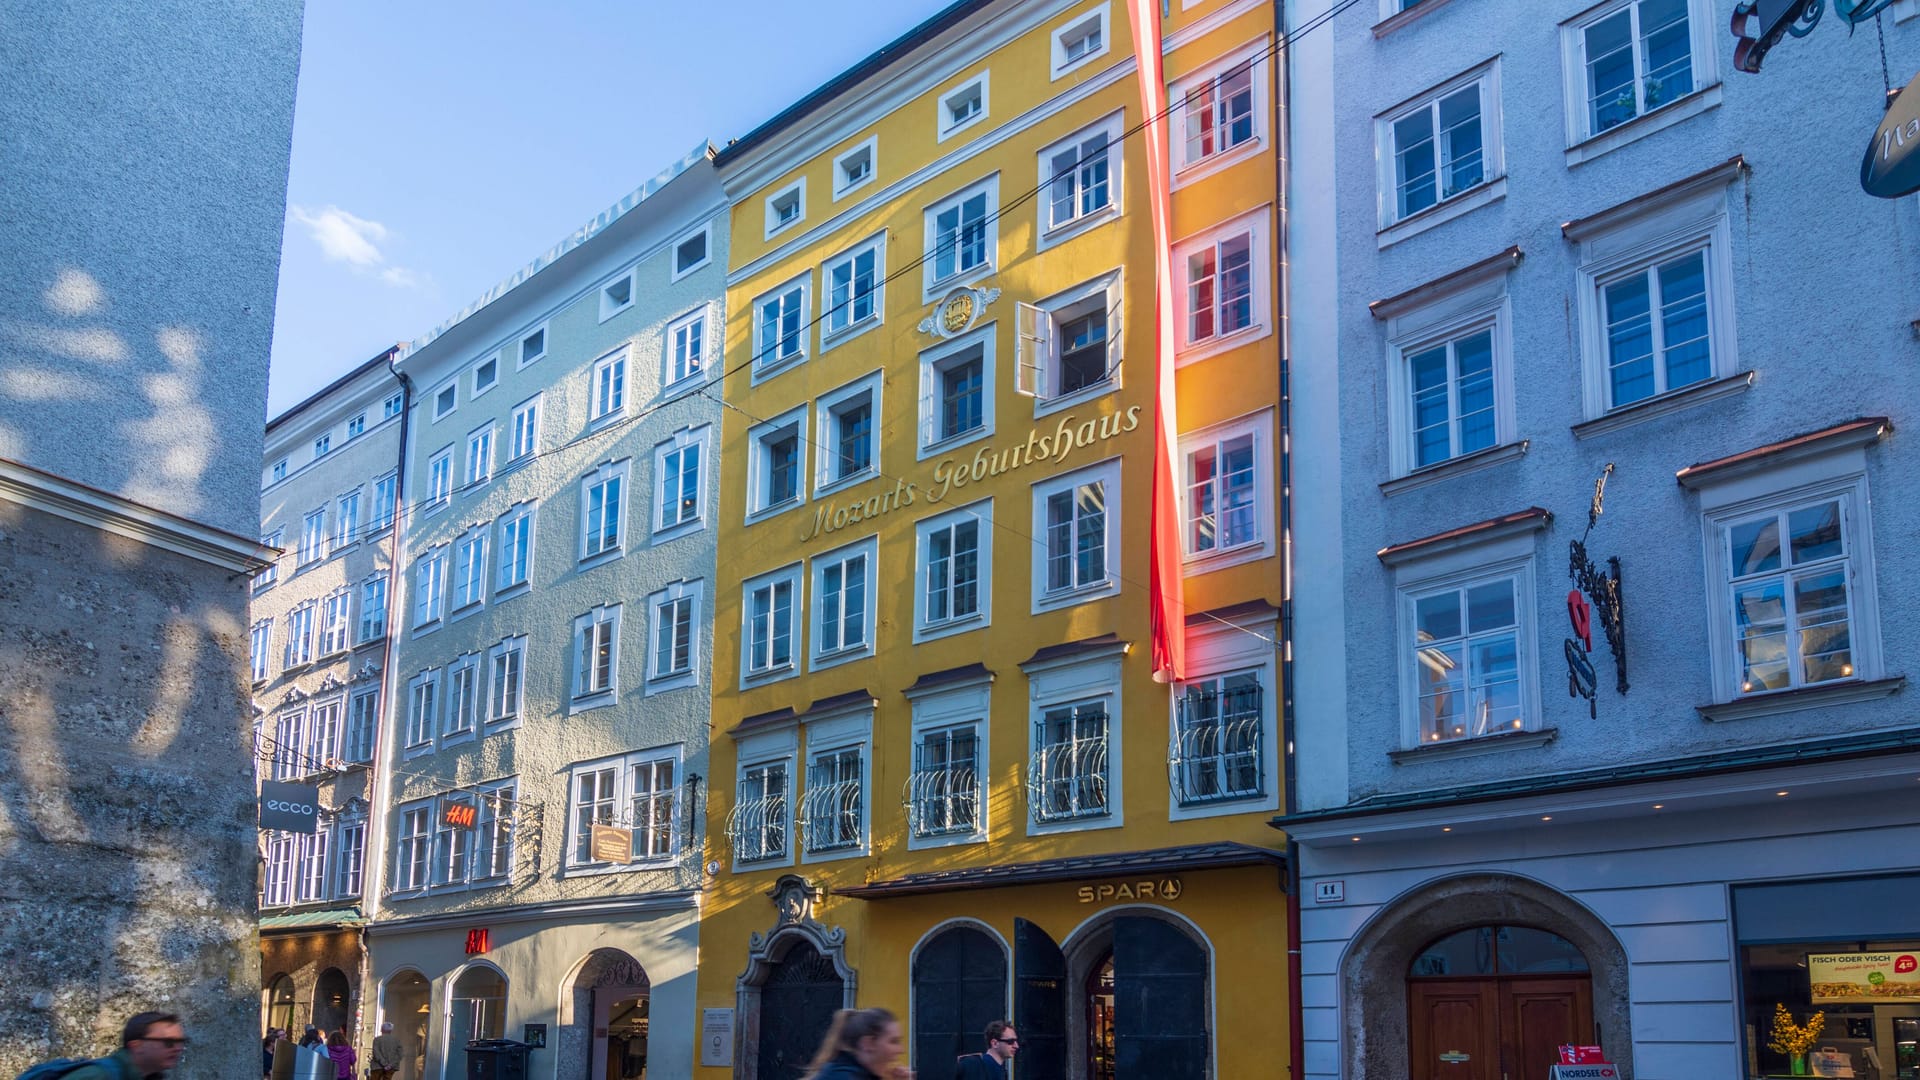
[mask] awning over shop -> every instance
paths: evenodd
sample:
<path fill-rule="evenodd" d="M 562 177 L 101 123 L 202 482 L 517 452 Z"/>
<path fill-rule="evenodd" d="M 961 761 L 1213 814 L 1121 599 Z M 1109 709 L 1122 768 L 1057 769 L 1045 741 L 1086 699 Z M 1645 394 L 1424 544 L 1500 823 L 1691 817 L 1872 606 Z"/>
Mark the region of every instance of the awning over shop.
<path fill-rule="evenodd" d="M 833 894 L 870 900 L 933 893 L 1016 886 L 1105 877 L 1143 876 L 1251 866 L 1284 868 L 1286 860 L 1282 851 L 1231 842 L 1220 842 L 1128 852 L 1051 859 L 1003 865 L 966 867 L 921 873 L 832 890 Z"/>
<path fill-rule="evenodd" d="M 363 925 L 368 921 L 356 906 L 350 908 L 310 910 L 262 917 L 259 921 L 259 931 L 264 932 L 322 928 L 355 927 Z"/>

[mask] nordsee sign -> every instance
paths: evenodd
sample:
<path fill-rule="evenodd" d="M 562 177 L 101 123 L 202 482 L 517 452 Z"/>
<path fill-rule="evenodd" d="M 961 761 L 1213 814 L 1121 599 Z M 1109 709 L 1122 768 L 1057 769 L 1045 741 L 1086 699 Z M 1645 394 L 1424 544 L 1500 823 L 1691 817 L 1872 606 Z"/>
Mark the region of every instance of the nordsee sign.
<path fill-rule="evenodd" d="M 1920 76 L 1916 78 L 1892 101 L 1864 157 L 1861 168 L 1861 186 L 1869 194 L 1883 198 L 1899 198 L 1920 190 Z"/>

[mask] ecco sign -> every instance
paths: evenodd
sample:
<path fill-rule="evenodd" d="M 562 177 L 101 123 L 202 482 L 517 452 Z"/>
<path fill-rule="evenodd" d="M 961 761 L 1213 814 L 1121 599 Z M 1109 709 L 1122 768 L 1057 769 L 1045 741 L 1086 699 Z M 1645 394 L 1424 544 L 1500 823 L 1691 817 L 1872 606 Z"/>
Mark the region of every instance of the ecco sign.
<path fill-rule="evenodd" d="M 260 793 L 259 828 L 311 835 L 317 832 L 319 812 L 318 786 L 263 780 Z"/>

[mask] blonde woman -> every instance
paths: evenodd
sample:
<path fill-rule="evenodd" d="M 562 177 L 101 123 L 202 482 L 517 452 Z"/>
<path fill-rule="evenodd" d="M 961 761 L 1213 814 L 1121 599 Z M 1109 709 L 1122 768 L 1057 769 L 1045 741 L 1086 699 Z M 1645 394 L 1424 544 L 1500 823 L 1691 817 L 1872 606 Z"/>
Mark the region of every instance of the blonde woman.
<path fill-rule="evenodd" d="M 894 1014 L 883 1008 L 838 1011 L 806 1075 L 806 1080 L 913 1080 L 914 1072 L 898 1063 L 904 1049 L 904 1039 L 900 1024 Z"/>

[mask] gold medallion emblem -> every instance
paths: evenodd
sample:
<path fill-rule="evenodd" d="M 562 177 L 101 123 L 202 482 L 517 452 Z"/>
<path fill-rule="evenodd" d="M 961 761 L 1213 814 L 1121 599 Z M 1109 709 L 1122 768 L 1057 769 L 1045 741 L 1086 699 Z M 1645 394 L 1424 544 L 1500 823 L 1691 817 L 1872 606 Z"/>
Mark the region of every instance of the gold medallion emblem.
<path fill-rule="evenodd" d="M 976 308 L 976 301 L 972 291 L 963 291 L 952 296 L 943 307 L 941 318 L 943 329 L 949 334 L 957 333 L 967 328 L 973 320 Z"/>

